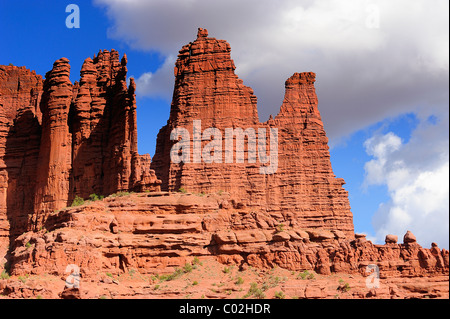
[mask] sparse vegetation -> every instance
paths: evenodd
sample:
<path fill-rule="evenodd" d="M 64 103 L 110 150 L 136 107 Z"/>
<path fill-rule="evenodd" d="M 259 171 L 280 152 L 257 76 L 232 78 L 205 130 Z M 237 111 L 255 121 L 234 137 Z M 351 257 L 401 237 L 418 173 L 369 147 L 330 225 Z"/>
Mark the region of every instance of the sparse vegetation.
<path fill-rule="evenodd" d="M 280 291 L 278 292 L 277 290 L 274 295 L 274 298 L 279 299 L 285 299 L 285 295 L 284 292 Z"/>
<path fill-rule="evenodd" d="M 25 283 L 26 282 L 28 278 L 28 274 L 24 276 L 19 276 L 18 279 L 23 283 Z"/>
<path fill-rule="evenodd" d="M 193 281 L 192 285 L 194 286 L 198 285 L 198 281 Z"/>
<path fill-rule="evenodd" d="M 199 260 L 199 259 L 198 257 L 194 257 L 192 264 L 195 265 L 200 265 L 200 266 L 204 264 Z"/>
<path fill-rule="evenodd" d="M 79 206 L 84 204 L 84 199 L 80 197 L 77 194 L 74 199 L 71 205 L 71 207 L 74 207 Z"/>
<path fill-rule="evenodd" d="M 184 273 L 182 269 L 177 268 L 172 274 L 162 275 L 156 277 L 160 280 L 160 282 L 175 280 L 173 279 L 175 279 L 182 275 Z"/>
<path fill-rule="evenodd" d="M 351 288 L 348 282 L 347 284 L 343 279 L 339 279 L 339 285 L 337 289 L 338 290 L 342 292 L 348 292 Z"/>
<path fill-rule="evenodd" d="M 184 189 L 186 188 L 181 187 L 180 189 L 179 187 L 179 192 L 183 193 L 187 193 L 188 192 Z"/>
<path fill-rule="evenodd" d="M 171 274 L 164 275 L 160 275 L 152 276 L 152 279 L 157 279 L 161 282 L 165 281 L 169 281 L 177 279 L 177 278 L 186 273 L 188 273 L 192 272 L 192 270 L 196 268 L 196 266 L 189 263 L 186 263 L 182 269 L 178 268 Z"/>
<path fill-rule="evenodd" d="M 299 278 L 303 280 L 309 279 L 310 280 L 315 278 L 315 276 L 313 272 L 310 273 L 308 270 L 304 270 L 306 271 L 301 272 L 297 277 L 298 280 Z"/>
<path fill-rule="evenodd" d="M 136 270 L 134 269 L 130 269 L 128 273 L 132 278 L 133 276 L 136 272 Z"/>
<path fill-rule="evenodd" d="M 277 226 L 277 232 L 283 232 L 284 231 L 284 227 L 285 225 L 281 223 L 278 225 Z"/>
<path fill-rule="evenodd" d="M 105 197 L 102 195 L 100 195 L 100 196 L 94 193 L 89 195 L 89 200 L 94 201 L 101 200 Z"/>
<path fill-rule="evenodd" d="M 110 197 L 120 197 L 127 196 L 131 194 L 132 193 L 124 191 L 120 191 L 116 193 L 110 195 Z"/>
<path fill-rule="evenodd" d="M 238 277 L 236 280 L 235 284 L 240 285 L 244 283 L 244 281 L 242 277 Z"/>
<path fill-rule="evenodd" d="M 190 263 L 186 263 L 183 268 L 184 273 L 187 273 L 192 272 L 193 268 L 191 264 Z"/>
<path fill-rule="evenodd" d="M 231 267 L 224 267 L 223 271 L 222 269 L 223 273 L 229 273 L 231 269 L 229 268 Z"/>
<path fill-rule="evenodd" d="M 6 270 L 3 270 L 1 274 L 0 275 L 0 279 L 5 279 L 3 280 L 8 279 L 10 278 L 10 276 Z"/>
<path fill-rule="evenodd" d="M 252 282 L 248 291 L 246 295 L 243 296 L 243 298 L 247 298 L 253 296 L 258 299 L 264 299 L 265 297 L 265 295 L 262 288 L 258 288 L 257 283 L 253 282 Z"/>

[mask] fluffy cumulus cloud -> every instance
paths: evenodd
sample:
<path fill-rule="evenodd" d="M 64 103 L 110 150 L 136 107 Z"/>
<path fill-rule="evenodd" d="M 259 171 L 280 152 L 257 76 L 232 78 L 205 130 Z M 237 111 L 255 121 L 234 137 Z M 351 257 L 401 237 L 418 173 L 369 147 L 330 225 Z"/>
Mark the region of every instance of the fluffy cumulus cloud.
<path fill-rule="evenodd" d="M 448 199 L 448 139 L 449 5 L 449 1 L 403 0 L 180 0 L 92 0 L 104 9 L 111 21 L 109 36 L 127 43 L 130 47 L 159 53 L 167 59 L 156 72 L 146 72 L 144 65 L 140 75 L 135 73 L 139 95 L 171 99 L 174 78 L 173 67 L 177 52 L 185 43 L 195 40 L 197 27 L 207 28 L 210 36 L 227 40 L 231 46 L 237 74 L 257 94 L 260 119 L 265 121 L 270 114 L 277 114 L 283 98 L 285 80 L 295 72 L 312 71 L 317 74 L 316 83 L 320 109 L 331 145 L 338 143 L 347 136 L 372 124 L 406 113 L 414 113 L 422 121 L 408 141 L 403 141 L 393 133 L 373 137 L 364 144 L 367 151 L 374 159 L 366 164 L 366 186 L 377 184 L 387 185 L 390 201 L 381 205 L 374 218 L 377 239 L 382 240 L 387 233 L 395 233 L 401 237 L 407 229 L 413 231 L 425 246 L 431 239 L 448 248 Z M 435 120 L 429 121 L 431 115 Z"/>
<path fill-rule="evenodd" d="M 246 84 L 252 87 L 258 97 L 258 107 L 261 120 L 266 120 L 269 115 L 278 113 L 284 94 L 284 81 L 295 72 L 312 71 L 317 73 L 316 87 L 319 95 L 319 106 L 332 144 L 355 131 L 385 118 L 407 112 L 432 112 L 447 106 L 448 96 L 448 1 L 364 0 L 245 0 L 93 0 L 97 4 L 105 9 L 112 23 L 109 33 L 110 37 L 126 41 L 131 47 L 157 52 L 168 58 L 158 71 L 151 73 L 136 74 L 140 95 L 164 97 L 170 100 L 173 86 L 173 58 L 184 44 L 195 39 L 197 27 L 208 28 L 210 36 L 226 40 L 230 43 L 238 74 Z"/>
<path fill-rule="evenodd" d="M 430 246 L 431 242 L 437 242 L 440 246 L 448 249 L 449 245 L 449 155 L 448 132 L 448 113 L 447 120 L 437 122 L 423 120 L 408 142 L 404 142 L 392 132 L 372 137 L 365 142 L 366 152 L 374 158 L 365 164 L 366 176 L 365 182 L 367 187 L 375 184 L 387 186 L 390 199 L 387 203 L 382 203 L 373 218 L 373 225 L 376 232 L 376 241 L 383 242 L 385 234 L 393 234 L 398 235 L 400 240 L 407 230 L 411 230 L 416 236 L 420 244 L 426 247 Z M 447 135 L 447 139 L 442 137 Z"/>
<path fill-rule="evenodd" d="M 145 72 L 136 78 L 136 93 L 140 96 L 151 96 L 157 98 L 167 99 L 167 98 L 172 96 L 173 86 L 173 72 L 174 66 L 176 59 L 174 55 L 170 55 L 165 58 L 164 62 L 160 68 L 154 72 Z"/>

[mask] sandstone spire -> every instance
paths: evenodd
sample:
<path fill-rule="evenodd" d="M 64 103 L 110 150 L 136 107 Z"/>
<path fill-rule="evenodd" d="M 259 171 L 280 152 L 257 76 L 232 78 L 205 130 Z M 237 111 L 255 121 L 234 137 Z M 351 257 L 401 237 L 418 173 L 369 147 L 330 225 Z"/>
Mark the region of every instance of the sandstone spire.
<path fill-rule="evenodd" d="M 42 115 L 39 107 L 42 93 L 43 80 L 41 76 L 23 67 L 0 65 L 0 256 L 3 242 L 11 247 L 14 238 L 26 230 L 28 223 L 28 214 L 33 211 L 33 200 L 36 183 L 36 169 L 39 151 L 41 128 L 40 124 Z"/>
<path fill-rule="evenodd" d="M 67 123 L 72 96 L 72 84 L 69 79 L 70 73 L 69 59 L 61 58 L 54 63 L 53 69 L 46 74 L 46 79 L 44 83 L 44 90 L 41 101 L 40 107 L 42 114 L 42 129 L 37 172 L 36 194 L 34 198 L 34 211 L 39 219 L 42 212 L 50 212 L 64 207 L 68 205 L 69 183 L 69 177 L 71 166 L 71 137 Z"/>
<path fill-rule="evenodd" d="M 230 56 L 230 46 L 226 41 L 208 37 L 208 30 L 199 28 L 196 41 L 181 47 L 175 67 L 175 84 L 169 120 L 166 126 L 161 129 L 158 135 L 156 151 L 152 165 L 162 182 L 162 189 L 177 191 L 181 188 L 191 192 L 203 192 L 226 191 L 240 204 L 277 213 L 292 215 L 291 223 L 304 227 L 309 227 L 342 230 L 349 236 L 353 236 L 353 225 L 347 193 L 343 187 L 344 181 L 335 177 L 331 167 L 328 142 L 318 108 L 318 102 L 314 86 L 315 74 L 311 72 L 296 73 L 286 81 L 286 91 L 284 100 L 278 115 L 264 123 L 259 123 L 255 97 L 252 89 L 244 85 L 242 80 L 236 76 L 234 63 Z M 190 162 L 172 163 L 170 156 L 171 149 L 176 142 L 170 140 L 170 133 L 177 127 L 186 128 L 194 140 L 193 121 L 201 121 L 201 131 L 210 128 L 218 128 L 222 133 L 222 146 L 226 145 L 225 130 L 231 128 L 254 129 L 256 139 L 261 137 L 259 129 L 266 129 L 266 150 L 269 150 L 269 129 L 276 129 L 278 133 L 278 167 L 274 174 L 260 174 L 260 162 L 253 163 L 248 160 L 248 145 L 244 149 L 245 163 L 225 163 L 225 153 L 221 163 Z M 194 157 L 195 141 L 190 141 L 191 159 Z M 199 142 L 203 146 L 210 141 L 207 137 Z M 237 153 L 236 145 L 233 141 L 233 152 Z"/>
<path fill-rule="evenodd" d="M 80 74 L 80 81 L 72 85 L 69 78 L 70 72 L 69 60 L 65 58 L 57 60 L 43 82 L 41 77 L 25 69 L 12 66 L 0 66 L 0 104 L 2 108 L 0 115 L 0 195 L 0 234 L 0 238 L 12 233 L 11 239 L 30 228 L 39 229 L 45 215 L 70 205 L 76 196 L 86 199 L 92 194 L 107 195 L 120 191 L 145 190 L 159 190 L 159 182 L 150 167 L 150 157 L 138 155 L 137 142 L 135 84 L 133 79 L 127 84 L 127 56 L 120 58 L 117 51 L 102 50 L 95 56 L 84 61 Z"/>

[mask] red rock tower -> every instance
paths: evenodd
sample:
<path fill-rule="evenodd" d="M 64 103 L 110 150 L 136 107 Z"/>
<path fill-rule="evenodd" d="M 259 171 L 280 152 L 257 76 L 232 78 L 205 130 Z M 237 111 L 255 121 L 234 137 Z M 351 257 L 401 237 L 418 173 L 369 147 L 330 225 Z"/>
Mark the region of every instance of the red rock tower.
<path fill-rule="evenodd" d="M 68 118 L 72 97 L 72 84 L 70 80 L 70 69 L 69 60 L 65 58 L 61 58 L 55 62 L 51 71 L 47 73 L 42 97 L 40 107 L 42 114 L 42 126 L 41 139 L 37 169 L 36 188 L 36 192 L 34 198 L 34 209 L 36 220 L 39 219 L 43 212 L 49 212 L 67 206 L 69 193 L 69 177 L 71 166 L 71 136 L 68 125 Z"/>
<path fill-rule="evenodd" d="M 343 187 L 344 180 L 335 177 L 332 170 L 326 135 L 318 108 L 318 102 L 314 86 L 315 74 L 311 72 L 296 73 L 285 82 L 286 92 L 279 114 L 264 123 L 259 122 L 257 112 L 256 99 L 251 88 L 245 86 L 235 73 L 234 63 L 230 56 L 230 46 L 226 41 L 208 37 L 208 31 L 199 28 L 196 40 L 181 48 L 175 67 L 175 84 L 169 121 L 158 133 L 156 151 L 152 165 L 162 182 L 162 188 L 171 191 L 177 191 L 181 188 L 193 193 L 225 191 L 229 192 L 239 206 L 246 206 L 250 209 L 260 209 L 282 215 L 294 226 L 309 228 L 319 228 L 343 231 L 348 237 L 353 237 L 353 222 L 347 193 Z M 202 147 L 211 141 L 205 137 L 200 141 L 196 141 L 193 121 L 201 121 L 201 130 L 216 128 L 222 132 L 222 148 L 225 144 L 225 130 L 231 128 L 253 129 L 257 137 L 261 136 L 258 129 L 266 129 L 266 150 L 269 150 L 269 128 L 277 129 L 278 144 L 278 169 L 272 174 L 261 174 L 259 156 L 257 162 L 250 162 L 248 156 L 249 144 L 244 149 L 244 163 L 225 163 L 225 151 L 222 155 L 222 163 L 193 162 L 195 143 L 201 143 Z M 170 135 L 178 126 L 187 129 L 191 138 L 190 145 L 191 161 L 176 163 L 171 161 L 170 152 L 177 140 L 171 140 Z M 237 154 L 237 146 L 233 143 L 233 152 Z"/>
<path fill-rule="evenodd" d="M 23 67 L 0 65 L 0 256 L 2 252 L 2 244 L 6 247 L 13 242 L 9 240 L 22 233 L 27 228 L 28 220 L 28 214 L 33 211 L 33 199 L 36 183 L 36 170 L 39 152 L 41 132 L 40 124 L 42 115 L 39 107 L 43 88 L 43 80 L 41 76 Z"/>
<path fill-rule="evenodd" d="M 81 80 L 72 84 L 70 80 L 70 67 L 68 59 L 62 58 L 55 62 L 51 71 L 47 72 L 45 82 L 41 77 L 23 67 L 0 66 L 0 251 L 6 244 L 8 236 L 11 248 L 16 236 L 31 228 L 38 230 L 47 214 L 70 205 L 76 196 L 86 199 L 92 194 L 107 195 L 120 191 L 145 190 L 159 190 L 159 182 L 150 167 L 150 155 L 138 155 L 137 140 L 135 85 L 133 78 L 126 84 L 127 60 L 125 54 L 121 60 L 118 52 L 103 50 L 96 57 L 86 59 L 80 72 Z"/>

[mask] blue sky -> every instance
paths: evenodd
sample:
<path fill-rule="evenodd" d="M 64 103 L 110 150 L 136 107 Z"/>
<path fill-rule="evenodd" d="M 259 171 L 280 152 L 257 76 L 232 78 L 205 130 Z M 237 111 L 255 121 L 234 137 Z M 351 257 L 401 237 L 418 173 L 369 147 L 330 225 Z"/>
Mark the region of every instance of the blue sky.
<path fill-rule="evenodd" d="M 224 1 L 90 0 L 80 1 L 9 0 L 0 2 L 0 30 L 2 42 L 0 64 L 23 65 L 44 76 L 55 60 L 66 56 L 70 61 L 72 82 L 79 80 L 79 71 L 84 60 L 102 49 L 115 49 L 128 56 L 128 74 L 137 80 L 138 128 L 138 152 L 153 155 L 157 133 L 168 119 L 173 82 L 173 67 L 176 56 L 181 46 L 195 39 L 197 27 L 207 27 L 211 36 L 230 42 L 237 73 L 258 97 L 258 109 L 262 122 L 279 111 L 284 92 L 284 81 L 295 72 L 312 71 L 317 73 L 316 87 L 319 100 L 319 107 L 330 142 L 332 166 L 336 175 L 345 179 L 354 218 L 355 231 L 365 233 L 376 242 L 382 242 L 386 233 L 394 233 L 401 238 L 408 229 L 416 234 L 420 243 L 428 248 L 432 241 L 448 249 L 449 200 L 448 191 L 448 134 L 448 6 L 447 2 L 362 0 L 331 1 L 285 0 L 277 1 L 277 5 L 268 0 Z M 80 29 L 66 28 L 66 5 L 76 3 L 80 9 Z"/>

